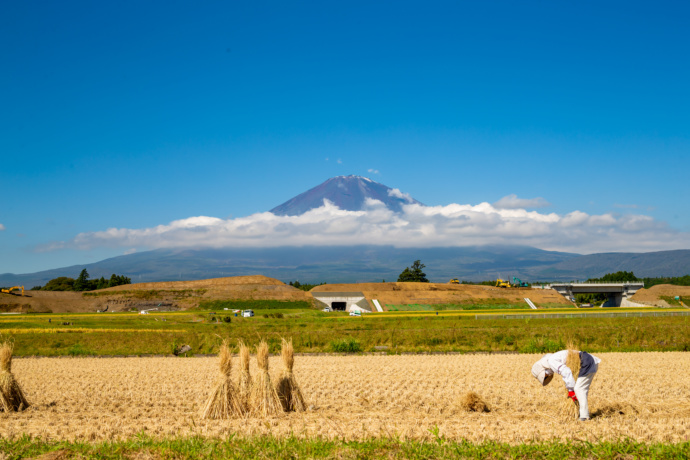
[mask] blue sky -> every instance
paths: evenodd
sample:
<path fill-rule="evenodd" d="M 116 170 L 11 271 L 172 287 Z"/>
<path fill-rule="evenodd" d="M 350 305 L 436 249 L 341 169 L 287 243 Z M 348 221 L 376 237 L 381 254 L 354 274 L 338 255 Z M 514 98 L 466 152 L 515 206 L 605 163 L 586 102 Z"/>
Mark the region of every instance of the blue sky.
<path fill-rule="evenodd" d="M 3 164 L 0 179 L 0 272 L 22 273 L 91 262 L 128 252 L 184 243 L 136 239 L 147 230 L 203 215 L 231 224 L 269 209 L 333 176 L 357 174 L 398 189 L 429 206 L 492 204 L 512 195 L 524 200 L 542 199 L 536 216 L 610 216 L 611 228 L 595 222 L 597 229 L 512 240 L 508 232 L 486 241 L 536 245 L 544 248 L 588 252 L 689 248 L 690 220 L 687 201 L 690 159 L 690 62 L 688 58 L 690 6 L 682 2 L 427 2 L 202 2 L 24 2 L 6 4 L 0 17 L 0 155 Z M 90 238 L 111 228 L 126 229 L 127 238 Z M 643 231 L 629 223 L 641 220 L 646 221 Z M 253 225 L 270 225 L 257 217 Z M 483 242 L 469 237 L 466 244 Z"/>

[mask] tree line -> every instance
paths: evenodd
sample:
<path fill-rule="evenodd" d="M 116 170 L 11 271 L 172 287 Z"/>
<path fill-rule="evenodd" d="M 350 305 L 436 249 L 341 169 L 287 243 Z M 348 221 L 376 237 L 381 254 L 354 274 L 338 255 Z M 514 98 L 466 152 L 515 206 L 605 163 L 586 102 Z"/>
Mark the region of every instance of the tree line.
<path fill-rule="evenodd" d="M 327 284 L 328 283 L 324 282 L 317 284 L 311 284 L 307 283 L 303 284 L 298 281 L 291 281 L 290 280 L 289 285 L 301 290 L 305 291 L 309 291 L 314 287 Z"/>
<path fill-rule="evenodd" d="M 666 284 L 684 286 L 690 286 L 690 275 L 687 275 L 679 277 L 647 277 L 639 278 L 634 275 L 633 271 L 627 272 L 626 270 L 613 273 L 607 274 L 599 278 L 588 279 L 587 281 L 616 282 L 625 282 L 642 281 L 645 288 L 649 288 L 655 285 Z"/>
<path fill-rule="evenodd" d="M 90 291 L 122 285 L 131 284 L 131 279 L 123 275 L 112 274 L 109 280 L 102 277 L 99 279 L 90 280 L 87 270 L 84 268 L 76 279 L 68 277 L 57 277 L 47 282 L 45 286 L 35 286 L 30 290 L 57 291 Z"/>

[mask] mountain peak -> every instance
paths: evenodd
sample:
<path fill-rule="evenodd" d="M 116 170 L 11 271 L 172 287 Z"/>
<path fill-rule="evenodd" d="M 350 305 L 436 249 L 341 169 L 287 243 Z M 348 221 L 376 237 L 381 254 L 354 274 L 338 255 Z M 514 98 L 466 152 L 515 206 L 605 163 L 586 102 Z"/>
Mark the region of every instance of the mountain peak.
<path fill-rule="evenodd" d="M 395 212 L 401 212 L 404 204 L 423 204 L 399 190 L 391 188 L 365 177 L 354 175 L 334 177 L 270 210 L 273 214 L 294 216 L 302 214 L 310 210 L 323 206 L 324 200 L 328 200 L 341 209 L 351 211 L 363 210 L 367 199 L 373 199 L 383 202 L 385 206 Z"/>

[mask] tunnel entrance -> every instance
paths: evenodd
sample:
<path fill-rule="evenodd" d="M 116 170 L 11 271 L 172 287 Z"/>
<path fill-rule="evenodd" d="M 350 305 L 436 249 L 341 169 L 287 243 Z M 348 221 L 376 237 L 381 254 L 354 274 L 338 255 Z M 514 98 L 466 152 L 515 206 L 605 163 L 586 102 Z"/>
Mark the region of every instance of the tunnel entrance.
<path fill-rule="evenodd" d="M 345 311 L 346 309 L 347 303 L 345 302 L 332 302 L 331 306 L 332 310 L 337 311 Z"/>

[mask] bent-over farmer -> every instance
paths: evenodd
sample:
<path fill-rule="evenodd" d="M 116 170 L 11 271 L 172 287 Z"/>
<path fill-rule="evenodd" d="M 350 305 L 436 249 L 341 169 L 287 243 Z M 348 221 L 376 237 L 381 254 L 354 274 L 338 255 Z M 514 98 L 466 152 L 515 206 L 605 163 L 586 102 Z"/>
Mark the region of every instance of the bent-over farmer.
<path fill-rule="evenodd" d="M 555 353 L 546 355 L 534 364 L 531 373 L 544 387 L 552 380 L 555 373 L 558 373 L 562 377 L 568 392 L 568 397 L 579 403 L 579 416 L 581 421 L 589 420 L 588 398 L 588 394 L 591 383 L 598 369 L 598 365 L 602 360 L 585 352 L 579 350 L 580 362 L 580 369 L 576 381 L 570 368 L 566 366 L 566 362 L 568 354 L 568 350 L 563 350 Z"/>

